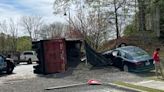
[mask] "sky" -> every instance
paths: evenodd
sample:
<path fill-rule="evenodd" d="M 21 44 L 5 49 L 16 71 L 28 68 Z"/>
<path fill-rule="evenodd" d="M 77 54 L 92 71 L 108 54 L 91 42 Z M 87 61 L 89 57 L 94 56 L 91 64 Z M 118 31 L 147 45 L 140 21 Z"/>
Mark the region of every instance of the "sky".
<path fill-rule="evenodd" d="M 17 21 L 19 22 L 20 21 L 20 17 L 23 16 L 42 16 L 44 20 L 44 23 L 47 24 L 52 23 L 56 21 L 64 22 L 66 18 L 66 16 L 62 15 L 54 15 L 53 12 L 54 12 L 53 7 L 54 0 L 0 0 L 0 21 L 4 19 L 8 19 L 11 18 L 15 21 L 17 22 Z M 24 34 L 21 30 L 19 33 L 19 35 L 23 35 Z M 71 10 L 71 16 L 74 12 L 73 11 L 75 10 Z"/>
<path fill-rule="evenodd" d="M 0 20 L 11 18 L 15 20 L 17 20 L 22 16 L 42 16 L 44 18 L 45 22 L 50 23 L 54 22 L 55 21 L 64 21 L 63 16 L 59 16 L 59 15 L 57 16 L 53 14 L 53 4 L 54 0 L 0 0 Z"/>

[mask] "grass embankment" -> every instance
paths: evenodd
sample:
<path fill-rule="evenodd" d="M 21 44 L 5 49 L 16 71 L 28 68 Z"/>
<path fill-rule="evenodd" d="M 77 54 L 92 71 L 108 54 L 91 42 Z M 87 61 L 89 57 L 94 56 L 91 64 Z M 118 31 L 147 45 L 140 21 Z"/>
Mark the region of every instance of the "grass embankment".
<path fill-rule="evenodd" d="M 148 92 L 164 92 L 164 90 L 160 90 L 146 87 L 136 85 L 128 83 L 120 82 L 115 82 L 115 84 L 127 87 L 132 88 L 139 90 L 145 91 Z"/>

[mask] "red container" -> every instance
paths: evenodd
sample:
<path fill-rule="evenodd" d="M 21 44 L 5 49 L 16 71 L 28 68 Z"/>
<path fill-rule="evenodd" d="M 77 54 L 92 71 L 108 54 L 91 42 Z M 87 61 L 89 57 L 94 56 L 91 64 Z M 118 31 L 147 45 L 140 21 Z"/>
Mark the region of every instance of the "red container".
<path fill-rule="evenodd" d="M 49 40 L 45 42 L 44 43 L 44 53 L 45 57 L 44 55 L 45 59 L 45 69 L 46 73 L 50 74 L 49 73 L 63 72 L 65 71 L 65 67 L 67 62 L 66 55 L 66 46 L 65 39 L 52 39 L 54 40 Z"/>

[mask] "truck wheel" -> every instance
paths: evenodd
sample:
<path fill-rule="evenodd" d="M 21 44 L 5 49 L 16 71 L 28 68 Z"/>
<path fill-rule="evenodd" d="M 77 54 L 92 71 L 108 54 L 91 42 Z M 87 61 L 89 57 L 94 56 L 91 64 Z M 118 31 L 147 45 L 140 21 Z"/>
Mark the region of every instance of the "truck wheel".
<path fill-rule="evenodd" d="M 27 63 L 30 64 L 32 64 L 32 62 L 30 58 Z"/>

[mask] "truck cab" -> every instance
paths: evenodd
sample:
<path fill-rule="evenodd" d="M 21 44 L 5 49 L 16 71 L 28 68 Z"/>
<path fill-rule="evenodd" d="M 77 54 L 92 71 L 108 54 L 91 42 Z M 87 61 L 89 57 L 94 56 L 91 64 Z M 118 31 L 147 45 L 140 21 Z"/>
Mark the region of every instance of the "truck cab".
<path fill-rule="evenodd" d="M 27 64 L 32 64 L 32 62 L 37 62 L 38 60 L 37 55 L 35 51 L 25 51 L 21 53 L 20 58 L 20 62 L 27 62 Z"/>

